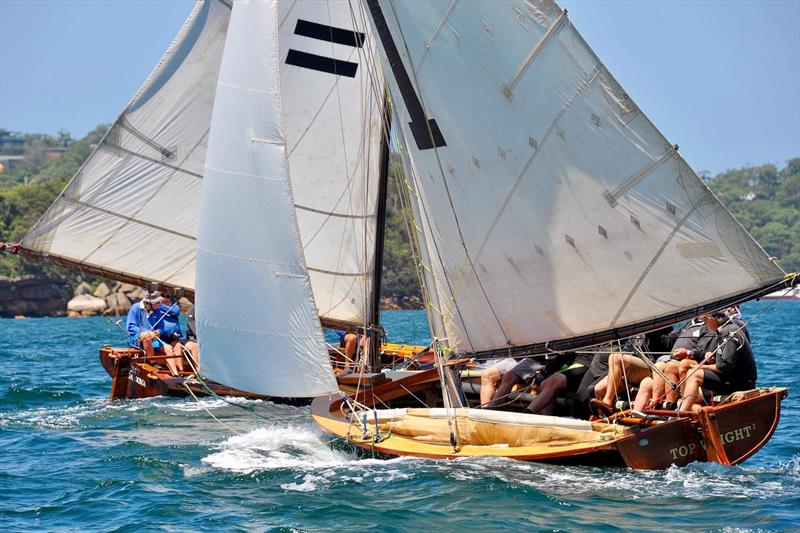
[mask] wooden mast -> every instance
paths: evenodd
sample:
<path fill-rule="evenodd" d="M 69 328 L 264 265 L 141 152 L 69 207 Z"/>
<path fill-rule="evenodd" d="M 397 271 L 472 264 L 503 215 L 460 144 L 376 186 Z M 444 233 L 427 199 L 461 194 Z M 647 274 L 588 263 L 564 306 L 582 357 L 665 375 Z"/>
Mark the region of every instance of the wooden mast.
<path fill-rule="evenodd" d="M 380 356 L 381 335 L 379 329 L 382 276 L 386 215 L 388 188 L 388 179 L 390 154 L 389 145 L 391 125 L 391 116 L 389 104 L 388 90 L 384 88 L 383 123 L 383 134 L 381 142 L 380 167 L 376 216 L 375 251 L 373 262 L 373 281 L 368 321 L 369 327 L 367 333 L 369 345 L 369 366 L 371 371 L 379 371 L 381 365 Z"/>

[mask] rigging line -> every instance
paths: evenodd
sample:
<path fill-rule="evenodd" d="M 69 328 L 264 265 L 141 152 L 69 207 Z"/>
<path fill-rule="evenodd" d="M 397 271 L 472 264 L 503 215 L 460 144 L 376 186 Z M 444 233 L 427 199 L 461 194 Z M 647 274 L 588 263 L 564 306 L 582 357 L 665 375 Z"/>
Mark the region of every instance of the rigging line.
<path fill-rule="evenodd" d="M 433 148 L 435 157 L 443 183 L 448 201 L 458 233 L 461 246 L 464 250 L 465 256 L 468 262 L 482 294 L 501 332 L 505 338 L 508 346 L 512 344 L 503 326 L 479 276 L 468 250 L 459 219 L 454 204 L 438 148 L 435 142 Z M 395 2 L 392 0 L 391 5 L 406 55 L 411 66 L 411 74 L 414 78 L 414 82 L 417 87 L 421 89 L 421 87 L 412 61 L 412 57 L 395 8 Z M 427 108 L 424 97 L 421 90 L 419 92 L 419 100 L 426 117 L 428 116 Z M 425 125 L 432 140 L 434 136 L 429 122 Z M 455 295 L 451 294 L 453 302 L 456 306 Z"/>
<path fill-rule="evenodd" d="M 426 285 L 421 267 L 420 251 L 417 248 L 416 235 L 412 233 L 412 229 L 408 219 L 409 215 L 408 211 L 410 208 L 410 198 L 407 197 L 408 191 L 404 188 L 396 171 L 393 174 L 400 201 L 400 207 L 402 211 L 404 224 L 409 242 L 409 246 L 411 251 L 412 259 L 415 265 L 415 270 L 421 290 L 426 301 L 429 301 Z"/>
<path fill-rule="evenodd" d="M 421 187 L 421 179 L 411 161 L 410 153 L 405 156 L 406 166 L 411 174 L 410 178 L 417 193 L 417 197 L 416 204 L 423 219 L 423 234 L 425 225 L 431 229 L 430 239 L 426 238 L 426 244 L 430 242 L 432 246 L 441 269 L 443 278 L 450 296 L 450 302 L 447 304 L 450 310 L 446 311 L 453 317 L 451 309 L 454 309 L 470 349 L 474 351 L 474 345 L 465 324 L 461 310 L 453 296 L 455 290 L 444 264 L 439 244 L 433 234 L 433 227 L 428 210 L 428 207 L 421 197 L 423 193 Z M 409 146 L 402 128 L 397 128 L 397 134 L 402 140 L 403 145 L 407 147 Z M 442 303 L 438 298 L 438 293 L 436 275 L 432 272 L 432 280 L 435 285 L 433 289 L 437 295 L 437 300 L 441 308 Z M 402 123 L 399 110 L 396 106 L 394 109 L 398 124 Z M 438 313 L 444 318 L 444 310 Z M 440 333 L 444 334 L 447 332 L 443 331 Z M 430 324 L 433 331 L 433 324 Z M 442 328 L 444 324 L 442 320 Z"/>
<path fill-rule="evenodd" d="M 698 200 L 687 212 L 676 225 L 664 241 L 647 266 L 641 274 L 631 289 L 610 323 L 608 327 L 613 327 L 619 319 L 627 306 L 649 273 L 679 230 L 680 230 L 689 218 L 697 210 Z"/>
<path fill-rule="evenodd" d="M 333 218 L 361 219 L 366 219 L 371 218 L 375 216 L 374 214 L 368 214 L 362 215 L 332 212 L 296 204 L 294 207 L 300 210 L 324 215 L 328 215 Z"/>

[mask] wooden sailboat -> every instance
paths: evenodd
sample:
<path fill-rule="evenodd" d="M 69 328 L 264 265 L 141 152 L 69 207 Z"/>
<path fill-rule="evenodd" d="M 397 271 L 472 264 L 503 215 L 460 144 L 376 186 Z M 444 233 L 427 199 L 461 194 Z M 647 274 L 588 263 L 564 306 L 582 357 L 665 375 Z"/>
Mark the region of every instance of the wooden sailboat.
<path fill-rule="evenodd" d="M 526 460 L 626 465 L 636 468 L 663 468 L 696 460 L 737 465 L 764 445 L 777 426 L 784 389 L 757 389 L 734 394 L 691 413 L 661 412 L 616 415 L 598 423 L 464 407 L 451 373 L 451 358 L 521 357 L 588 346 L 653 330 L 797 283 L 797 276 L 785 274 L 723 206 L 617 82 L 571 24 L 566 13 L 550 0 L 491 3 L 391 2 L 387 0 L 366 0 L 385 64 L 392 68 L 388 79 L 417 202 L 415 213 L 426 258 L 426 296 L 441 378 L 438 385 L 444 407 L 385 409 L 384 402 L 402 397 L 403 380 L 349 398 L 336 393 L 312 403 L 312 417 L 323 430 L 360 448 L 384 455 L 441 458 L 492 455 Z"/>
<path fill-rule="evenodd" d="M 228 0 L 199 0 L 172 45 L 92 154 L 51 207 L 25 237 L 17 251 L 121 281 L 183 291 L 194 300 L 197 238 L 209 132 L 232 5 Z M 376 51 L 360 6 L 339 2 L 279 3 L 279 30 L 273 53 L 280 57 L 282 112 L 293 199 L 305 258 L 320 319 L 326 327 L 365 331 L 377 342 L 381 265 L 388 151 L 382 72 L 367 69 L 365 63 Z M 166 391 L 170 394 L 185 394 L 183 383 L 161 368 L 163 361 L 143 361 L 134 350 L 102 348 L 99 359 L 114 380 L 111 398 L 148 396 Z M 237 304 L 240 293 L 229 290 L 228 306 Z M 209 380 L 217 393 L 232 390 Z M 384 346 L 386 354 L 399 347 Z M 237 239 L 241 235 L 224 235 L 225 239 Z"/>

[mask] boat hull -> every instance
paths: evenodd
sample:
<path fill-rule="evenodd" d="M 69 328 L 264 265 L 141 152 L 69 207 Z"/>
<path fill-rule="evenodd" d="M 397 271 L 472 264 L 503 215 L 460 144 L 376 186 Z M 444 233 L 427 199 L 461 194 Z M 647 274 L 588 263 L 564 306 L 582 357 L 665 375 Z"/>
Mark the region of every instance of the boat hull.
<path fill-rule="evenodd" d="M 200 397 L 214 395 L 240 397 L 251 399 L 268 399 L 275 402 L 297 405 L 307 405 L 311 403 L 311 398 L 285 398 L 256 394 L 236 389 L 208 380 L 201 382 L 188 373 L 181 377 L 174 377 L 163 367 L 165 356 L 159 356 L 146 360 L 142 356 L 142 351 L 131 348 L 116 348 L 105 344 L 99 351 L 99 358 L 102 365 L 112 379 L 110 399 L 133 399 L 160 396 L 185 397 L 192 395 Z M 384 362 L 395 364 L 407 360 L 425 361 L 426 356 L 416 357 L 419 353 L 424 351 L 425 347 L 411 345 L 385 344 L 381 347 Z M 344 392 L 354 392 L 358 387 L 350 387 L 349 383 L 356 378 L 342 378 L 340 386 Z M 337 355 L 332 352 L 332 361 Z M 383 377 L 382 373 L 375 377 Z"/>
<path fill-rule="evenodd" d="M 366 414 L 364 420 L 357 421 L 346 418 L 342 408 L 343 398 L 339 395 L 316 398 L 312 404 L 312 418 L 321 429 L 369 455 L 384 457 L 409 456 L 436 459 L 450 459 L 481 456 L 498 456 L 519 460 L 563 464 L 603 466 L 616 465 L 639 469 L 665 469 L 673 465 L 683 466 L 696 461 L 712 461 L 727 465 L 739 464 L 760 449 L 773 434 L 779 421 L 781 402 L 788 392 L 782 388 L 752 390 L 717 406 L 705 407 L 699 412 L 665 419 L 618 419 L 619 433 L 606 432 L 607 424 L 598 426 L 597 438 L 569 443 L 545 439 L 541 442 L 517 444 L 513 436 L 523 430 L 525 417 L 534 417 L 538 415 L 520 415 L 482 410 L 468 410 L 481 418 L 495 417 L 496 442 L 490 443 L 484 438 L 478 445 L 464 444 L 454 447 L 447 439 L 447 427 L 440 421 L 438 430 L 431 428 L 429 419 L 415 432 L 407 433 L 393 418 L 388 424 L 374 411 Z M 457 423 L 464 438 L 460 443 L 469 442 L 470 436 L 482 433 L 466 429 L 459 413 Z M 502 421 L 502 416 L 519 416 L 521 420 Z M 366 404 L 378 405 L 373 401 Z"/>

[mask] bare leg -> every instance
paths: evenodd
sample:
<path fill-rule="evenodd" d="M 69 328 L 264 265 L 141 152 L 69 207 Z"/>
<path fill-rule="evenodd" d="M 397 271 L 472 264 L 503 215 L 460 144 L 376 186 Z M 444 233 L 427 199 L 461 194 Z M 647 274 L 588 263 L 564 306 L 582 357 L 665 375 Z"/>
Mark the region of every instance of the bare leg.
<path fill-rule="evenodd" d="M 596 398 L 601 399 L 604 397 L 608 388 L 608 377 L 606 376 L 597 383 L 594 388 Z"/>
<path fill-rule="evenodd" d="M 480 400 L 481 405 L 487 405 L 492 399 L 496 391 L 496 386 L 501 378 L 501 374 L 496 366 L 491 366 L 481 371 L 481 377 Z"/>
<path fill-rule="evenodd" d="M 345 362 L 344 371 L 345 374 L 350 373 L 357 365 L 355 361 L 355 357 L 358 345 L 358 335 L 350 333 L 347 333 L 344 340 L 345 341 L 344 352 L 346 358 Z"/>
<path fill-rule="evenodd" d="M 555 374 L 542 381 L 539 393 L 535 399 L 528 405 L 527 409 L 536 414 L 553 415 L 555 406 L 555 398 L 558 393 L 567 387 L 567 377 L 563 374 Z"/>
<path fill-rule="evenodd" d="M 643 411 L 652 399 L 654 386 L 654 381 L 655 377 L 647 377 L 641 381 L 634 403 L 634 409 L 638 411 Z"/>
<path fill-rule="evenodd" d="M 701 370 L 690 376 L 684 384 L 682 394 L 683 398 L 683 402 L 681 406 L 681 411 L 692 411 L 697 406 L 699 390 L 703 382 L 704 372 Z"/>
<path fill-rule="evenodd" d="M 195 341 L 190 340 L 186 343 L 185 347 L 189 350 L 195 369 L 199 371 L 199 360 L 200 362 L 199 353 L 199 344 Z"/>
<path fill-rule="evenodd" d="M 618 389 L 622 379 L 623 354 L 619 353 L 611 353 L 608 360 L 609 371 L 607 377 L 607 386 L 605 394 L 602 399 L 603 403 L 610 407 L 614 406 L 614 401 L 616 397 Z"/>
<path fill-rule="evenodd" d="M 140 338 L 141 345 L 145 352 L 146 357 L 151 358 L 155 356 L 155 351 L 152 344 L 152 340 L 149 336 L 145 336 Z"/>
<path fill-rule="evenodd" d="M 515 385 L 522 383 L 524 381 L 513 372 L 508 372 L 502 376 L 500 385 L 494 395 L 494 396 L 488 406 L 491 409 L 507 402 L 507 397 Z"/>
<path fill-rule="evenodd" d="M 181 358 L 173 357 L 175 354 L 171 345 L 167 344 L 162 344 L 166 356 L 165 360 L 166 364 L 170 371 L 173 376 L 179 376 L 183 368 L 182 362 Z"/>

